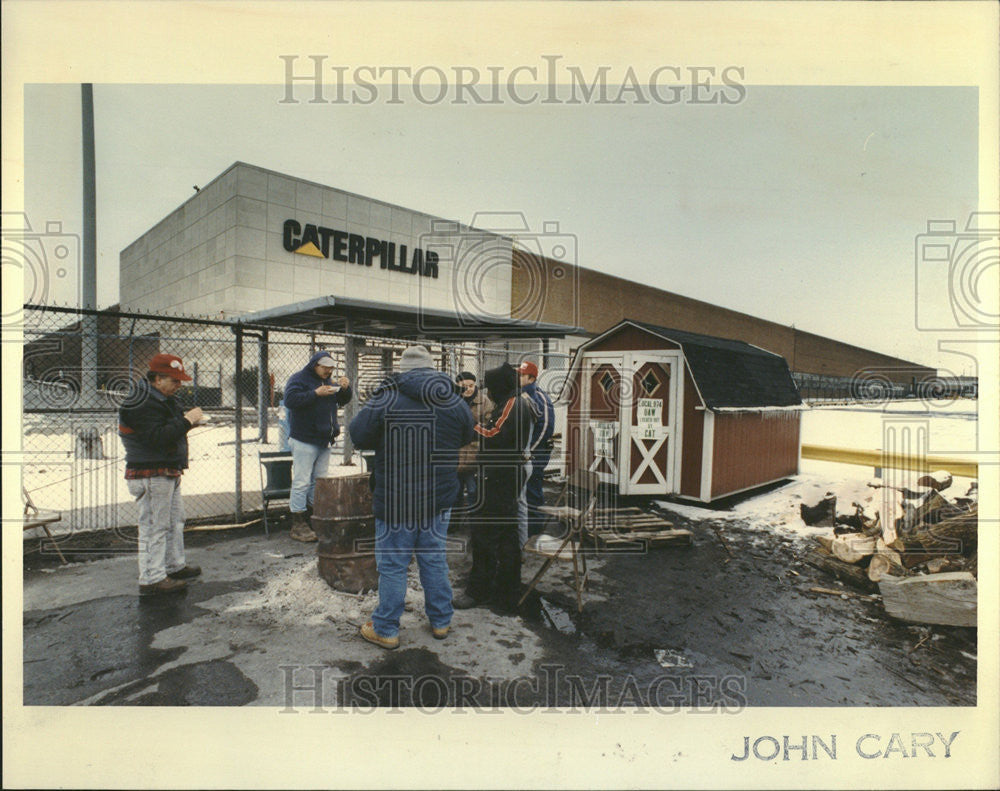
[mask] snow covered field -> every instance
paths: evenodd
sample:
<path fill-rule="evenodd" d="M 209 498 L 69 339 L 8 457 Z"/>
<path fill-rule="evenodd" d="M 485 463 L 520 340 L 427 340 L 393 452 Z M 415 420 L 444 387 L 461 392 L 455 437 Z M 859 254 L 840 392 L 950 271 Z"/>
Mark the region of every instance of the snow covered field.
<path fill-rule="evenodd" d="M 889 425 L 895 430 L 902 426 L 928 427 L 928 454 L 974 459 L 977 448 L 977 401 L 964 400 L 937 404 L 931 412 L 924 402 L 909 400 L 869 407 L 857 406 L 824 406 L 811 408 L 803 413 L 801 444 L 868 450 L 877 450 L 883 447 L 883 433 Z M 807 527 L 800 518 L 799 504 L 814 505 L 828 493 L 837 494 L 838 513 L 851 513 L 851 502 L 863 503 L 869 513 L 874 509 L 888 511 L 879 498 L 896 495 L 888 490 L 878 490 L 867 485 L 874 477 L 874 468 L 805 459 L 800 462 L 800 474 L 791 482 L 773 491 L 744 499 L 726 511 L 662 501 L 664 509 L 695 519 L 743 520 L 762 529 L 776 529 L 793 534 L 809 536 L 829 532 L 829 528 Z M 892 471 L 893 483 L 914 485 L 919 473 Z M 965 494 L 972 479 L 955 476 L 948 494 Z"/>
<path fill-rule="evenodd" d="M 124 459 L 114 424 L 97 425 L 106 459 L 77 459 L 74 453 L 75 429 L 67 429 L 63 418 L 42 419 L 32 414 L 27 420 L 23 446 L 24 484 L 38 507 L 62 511 L 65 519 L 54 527 L 54 532 L 136 524 L 135 506 L 123 481 Z M 927 427 L 928 454 L 971 457 L 977 451 L 977 401 L 963 400 L 928 403 L 912 400 L 870 406 L 819 406 L 803 412 L 802 443 L 869 450 L 881 449 L 885 427 Z M 875 490 L 865 485 L 873 476 L 872 468 L 803 459 L 797 480 L 772 492 L 747 498 L 730 511 L 718 512 L 722 517 L 760 520 L 765 525 L 805 531 L 797 512 L 799 502 L 815 503 L 828 491 L 836 491 L 841 502 L 849 503 L 850 492 L 861 498 L 874 496 Z M 189 432 L 190 468 L 182 482 L 188 519 L 234 514 L 236 488 L 234 426 L 216 419 Z M 260 470 L 257 451 L 277 450 L 277 428 L 271 427 L 268 445 L 246 441 L 256 436 L 256 422 L 249 420 L 244 425 L 241 469 L 244 510 L 260 508 Z M 355 474 L 361 470 L 355 454 L 355 466 L 342 466 L 340 454 L 333 455 L 329 475 Z M 673 504 L 668 508 L 709 518 L 717 514 L 710 509 Z M 952 490 L 965 492 L 969 479 L 956 479 Z"/>

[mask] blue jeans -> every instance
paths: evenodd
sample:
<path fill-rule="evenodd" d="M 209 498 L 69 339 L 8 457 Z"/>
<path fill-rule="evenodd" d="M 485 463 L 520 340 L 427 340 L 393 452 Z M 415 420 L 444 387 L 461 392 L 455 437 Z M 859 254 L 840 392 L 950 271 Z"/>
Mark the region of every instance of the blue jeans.
<path fill-rule="evenodd" d="M 292 481 L 290 493 L 289 508 L 292 513 L 301 513 L 313 504 L 316 478 L 326 476 L 331 454 L 330 446 L 324 448 L 289 437 L 288 441 L 292 452 Z"/>
<path fill-rule="evenodd" d="M 520 490 L 517 502 L 517 522 L 519 546 L 523 548 L 529 537 L 529 515 L 527 495 L 527 486 L 533 471 L 532 462 L 530 459 L 524 464 L 524 472 L 525 480 Z"/>
<path fill-rule="evenodd" d="M 551 449 L 535 450 L 528 466 L 528 475 L 523 494 L 527 530 L 523 540 L 530 536 L 541 534 L 547 517 L 537 509 L 545 504 L 543 488 L 544 474 L 551 456 Z"/>
<path fill-rule="evenodd" d="M 407 572 L 412 555 L 416 554 L 421 584 L 424 590 L 425 611 L 432 628 L 442 628 L 449 625 L 453 614 L 452 594 L 445 548 L 451 510 L 439 512 L 428 524 L 389 524 L 384 520 L 376 518 L 375 556 L 379 575 L 379 602 L 371 617 L 375 630 L 382 637 L 397 637 L 407 586 Z"/>

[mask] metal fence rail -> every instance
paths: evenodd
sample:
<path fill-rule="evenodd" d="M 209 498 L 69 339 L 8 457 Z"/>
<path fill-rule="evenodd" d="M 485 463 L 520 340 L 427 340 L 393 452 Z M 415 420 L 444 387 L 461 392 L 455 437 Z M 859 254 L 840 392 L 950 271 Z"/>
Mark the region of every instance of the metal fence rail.
<path fill-rule="evenodd" d="M 939 469 L 944 469 L 955 475 L 973 478 L 978 478 L 978 462 L 965 459 L 945 456 L 904 454 L 877 450 L 852 449 L 806 444 L 801 447 L 801 458 L 872 467 L 876 470 L 889 469 L 928 472 Z"/>
<path fill-rule="evenodd" d="M 259 452 L 282 449 L 282 396 L 288 377 L 305 366 L 314 351 L 328 350 L 337 362 L 336 377 L 347 372 L 346 344 L 353 343 L 358 355 L 357 371 L 350 371 L 355 397 L 340 413 L 342 433 L 334 447 L 334 464 L 359 464 L 359 459 L 346 435 L 346 425 L 371 391 L 393 370 L 403 349 L 413 340 L 245 325 L 239 322 L 31 305 L 23 306 L 22 423 L 21 452 L 17 456 L 24 486 L 38 505 L 63 511 L 64 519 L 53 532 L 69 532 L 136 525 L 137 511 L 124 483 L 124 454 L 117 432 L 117 412 L 134 381 L 144 376 L 150 358 L 161 351 L 179 355 L 193 378 L 176 395 L 186 408 L 200 406 L 210 419 L 189 432 L 190 468 L 182 479 L 188 520 L 242 521 L 261 508 Z M 438 368 L 454 375 L 463 370 L 481 371 L 540 348 L 530 343 L 450 344 L 421 341 L 427 345 Z M 554 370 L 566 364 L 565 355 L 549 355 Z"/>

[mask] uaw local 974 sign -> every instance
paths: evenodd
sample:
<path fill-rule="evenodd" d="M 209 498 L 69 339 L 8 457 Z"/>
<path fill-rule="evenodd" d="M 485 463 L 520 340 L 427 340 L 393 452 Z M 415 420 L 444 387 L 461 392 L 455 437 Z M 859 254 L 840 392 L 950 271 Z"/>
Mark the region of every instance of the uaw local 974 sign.
<path fill-rule="evenodd" d="M 637 426 L 641 431 L 641 439 L 657 439 L 663 434 L 662 415 L 663 399 L 639 398 L 637 406 Z"/>

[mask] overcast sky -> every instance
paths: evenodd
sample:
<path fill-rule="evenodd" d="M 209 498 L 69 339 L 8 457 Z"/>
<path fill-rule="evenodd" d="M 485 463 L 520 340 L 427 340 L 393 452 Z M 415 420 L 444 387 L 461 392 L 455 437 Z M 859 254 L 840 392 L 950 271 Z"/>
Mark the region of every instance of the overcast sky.
<path fill-rule="evenodd" d="M 914 241 L 930 220 L 964 220 L 977 204 L 978 97 L 974 88 L 748 86 L 738 104 L 503 104 L 488 106 L 441 104 L 308 104 L 309 88 L 300 86 L 298 104 L 282 104 L 283 86 L 128 86 L 95 85 L 99 303 L 104 307 L 118 301 L 118 252 L 237 160 L 443 217 L 470 223 L 478 212 L 521 211 L 534 231 L 555 220 L 561 232 L 576 236 L 578 264 L 878 351 L 961 373 L 961 362 L 937 350 L 937 335 L 915 330 Z M 57 219 L 68 233 L 81 233 L 79 85 L 25 87 L 25 204 L 35 229 Z M 72 298 L 54 282 L 48 296 L 60 302 Z M 944 282 L 939 291 L 932 299 L 948 298 Z"/>

